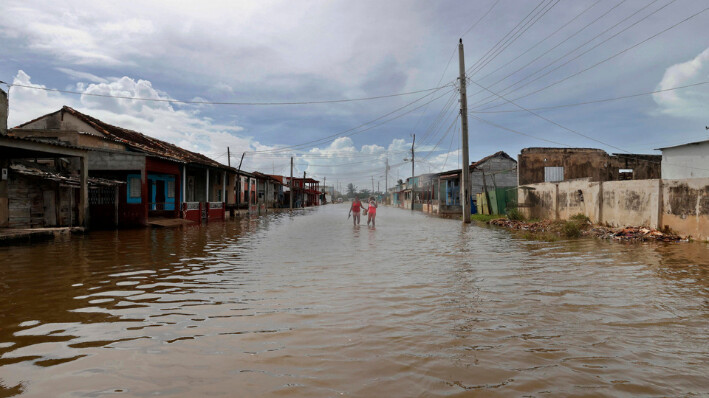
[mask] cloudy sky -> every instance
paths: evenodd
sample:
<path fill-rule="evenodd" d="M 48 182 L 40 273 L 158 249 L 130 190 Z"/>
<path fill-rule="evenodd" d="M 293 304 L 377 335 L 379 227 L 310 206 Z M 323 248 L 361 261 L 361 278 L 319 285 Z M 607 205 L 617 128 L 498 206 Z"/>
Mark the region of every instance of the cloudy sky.
<path fill-rule="evenodd" d="M 110 123 L 133 129 L 205 154 L 227 164 L 226 147 L 231 149 L 233 166 L 246 151 L 243 169 L 288 174 L 290 156 L 295 155 L 296 171 L 343 185 L 351 181 L 360 187 L 384 186 L 385 159 L 392 165 L 388 182 L 409 176 L 412 135 L 416 135 L 416 172 L 432 172 L 459 167 L 460 123 L 458 116 L 458 37 L 464 38 L 470 117 L 470 161 L 501 150 L 515 157 L 522 148 L 536 146 L 573 146 L 601 148 L 609 152 L 653 153 L 654 148 L 709 138 L 709 66 L 709 5 L 706 0 L 521 0 L 431 1 L 250 1 L 170 2 L 22 1 L 4 0 L 0 6 L 0 80 L 11 84 L 9 124 L 13 126 L 68 105 Z M 191 103 L 135 100 L 131 98 L 186 101 Z"/>

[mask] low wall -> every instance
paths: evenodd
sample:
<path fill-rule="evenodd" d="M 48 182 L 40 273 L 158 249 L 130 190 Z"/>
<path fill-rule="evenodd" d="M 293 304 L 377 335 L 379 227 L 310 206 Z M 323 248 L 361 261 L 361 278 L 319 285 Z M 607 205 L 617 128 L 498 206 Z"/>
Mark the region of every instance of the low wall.
<path fill-rule="evenodd" d="M 709 178 L 703 179 L 668 180 L 640 180 L 593 182 L 588 179 L 573 180 L 556 183 L 542 183 L 523 186 L 518 189 L 519 210 L 526 218 L 564 220 L 576 214 L 584 214 L 594 223 L 611 225 L 615 227 L 626 226 L 646 226 L 661 229 L 665 226 L 682 235 L 689 235 L 696 239 L 709 240 Z"/>
<path fill-rule="evenodd" d="M 658 219 L 659 209 L 660 180 L 627 180 L 606 182 L 602 184 L 603 195 L 601 205 L 602 216 L 600 221 L 615 227 L 632 225 L 637 226 L 648 226 L 659 229 L 663 228 Z"/>
<path fill-rule="evenodd" d="M 683 235 L 690 235 L 698 239 L 709 240 L 709 178 L 701 178 L 697 179 L 671 180 L 662 180 L 662 204 L 661 223 Z"/>

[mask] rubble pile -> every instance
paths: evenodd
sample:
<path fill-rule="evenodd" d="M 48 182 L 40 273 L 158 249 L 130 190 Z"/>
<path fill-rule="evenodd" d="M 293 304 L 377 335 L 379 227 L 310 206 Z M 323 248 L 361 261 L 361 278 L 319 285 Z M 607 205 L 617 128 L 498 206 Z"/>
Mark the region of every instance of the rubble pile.
<path fill-rule="evenodd" d="M 639 227 L 611 228 L 599 226 L 594 226 L 592 229 L 588 230 L 586 234 L 600 238 L 624 241 L 636 241 L 641 242 L 650 241 L 673 242 L 684 240 L 683 237 L 670 232 L 663 232 L 655 229 L 643 227 Z"/>
<path fill-rule="evenodd" d="M 688 239 L 668 231 L 663 232 L 655 229 L 635 226 L 620 228 L 613 228 L 595 225 L 587 221 L 578 223 L 581 236 L 589 236 L 604 239 L 610 239 L 619 241 L 634 242 L 644 242 L 649 241 L 668 242 L 687 241 Z M 528 222 L 501 218 L 489 221 L 488 224 L 502 227 L 514 230 L 531 232 L 532 233 L 550 233 L 561 235 L 565 221 L 556 221 L 544 220 L 536 222 Z"/>
<path fill-rule="evenodd" d="M 533 232 L 549 232 L 557 228 L 553 228 L 554 222 L 549 220 L 544 220 L 530 223 L 528 222 L 517 220 L 510 220 L 506 218 L 502 218 L 489 221 L 489 224 L 504 227 L 510 229 Z"/>

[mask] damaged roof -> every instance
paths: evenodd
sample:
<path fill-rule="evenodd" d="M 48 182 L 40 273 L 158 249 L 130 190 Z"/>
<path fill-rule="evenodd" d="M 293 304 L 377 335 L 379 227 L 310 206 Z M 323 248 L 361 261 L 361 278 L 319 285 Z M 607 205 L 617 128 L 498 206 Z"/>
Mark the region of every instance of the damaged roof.
<path fill-rule="evenodd" d="M 77 187 L 81 187 L 81 182 L 79 176 L 72 175 L 68 173 L 48 170 L 43 170 L 40 165 L 34 166 L 27 164 L 16 163 L 10 165 L 10 169 L 12 172 L 30 177 L 35 177 L 60 183 L 68 186 Z M 88 177 L 88 185 L 92 187 L 107 186 L 114 186 L 124 184 L 126 183 L 124 181 L 120 181 L 94 177 Z"/>
<path fill-rule="evenodd" d="M 143 134 L 139 132 L 112 125 L 76 110 L 68 106 L 63 106 L 59 112 L 71 114 L 105 135 L 108 138 L 124 144 L 134 149 L 144 152 L 149 155 L 165 158 L 183 163 L 191 163 L 231 170 L 232 168 L 217 162 L 204 155 L 184 149 L 175 145 Z M 45 116 L 40 117 L 16 127 L 18 128 L 31 123 L 40 119 Z"/>

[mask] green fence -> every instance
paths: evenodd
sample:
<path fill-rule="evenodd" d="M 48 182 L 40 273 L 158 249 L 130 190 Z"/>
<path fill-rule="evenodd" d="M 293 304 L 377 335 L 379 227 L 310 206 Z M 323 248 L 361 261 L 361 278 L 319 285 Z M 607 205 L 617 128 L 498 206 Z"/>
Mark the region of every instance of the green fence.
<path fill-rule="evenodd" d="M 478 214 L 498 214 L 502 215 L 507 214 L 507 209 L 517 208 L 517 191 L 516 187 L 507 187 L 503 188 L 490 189 L 488 192 L 490 203 L 488 203 L 487 198 L 484 192 L 476 194 L 476 201 Z"/>

